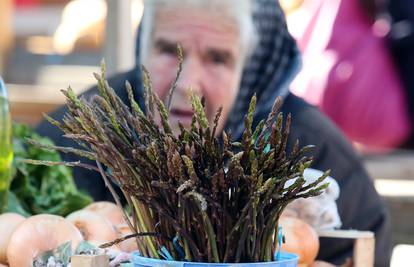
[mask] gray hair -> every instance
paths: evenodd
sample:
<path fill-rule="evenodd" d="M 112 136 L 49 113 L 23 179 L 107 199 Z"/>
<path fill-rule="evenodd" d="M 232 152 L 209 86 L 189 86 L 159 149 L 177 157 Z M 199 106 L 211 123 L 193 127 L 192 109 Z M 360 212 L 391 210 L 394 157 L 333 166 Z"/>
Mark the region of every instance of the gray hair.
<path fill-rule="evenodd" d="M 219 12 L 235 20 L 239 26 L 240 36 L 240 44 L 242 51 L 242 58 L 243 63 L 249 58 L 257 44 L 258 40 L 257 32 L 254 25 L 253 18 L 254 0 L 144 0 L 144 13 L 142 21 L 141 34 L 141 40 L 139 46 L 142 61 L 145 65 L 150 50 L 154 25 L 154 19 L 157 11 L 162 8 L 174 6 L 181 7 L 185 6 L 210 11 L 216 14 Z"/>

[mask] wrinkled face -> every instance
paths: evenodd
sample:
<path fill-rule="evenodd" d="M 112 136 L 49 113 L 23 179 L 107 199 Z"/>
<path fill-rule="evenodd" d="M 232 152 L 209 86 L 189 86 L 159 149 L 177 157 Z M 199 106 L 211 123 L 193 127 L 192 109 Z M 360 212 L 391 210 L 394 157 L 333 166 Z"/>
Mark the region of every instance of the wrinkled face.
<path fill-rule="evenodd" d="M 225 121 L 228 116 L 237 95 L 241 76 L 242 64 L 239 30 L 235 21 L 225 17 L 191 9 L 164 8 L 156 13 L 153 38 L 146 65 L 152 77 L 154 91 L 165 101 L 168 95 L 169 89 L 175 78 L 178 64 L 177 53 L 177 44 L 181 44 L 184 54 L 183 69 L 172 99 L 170 121 L 175 134 L 179 133 L 178 120 L 186 127 L 191 126 L 192 108 L 189 100 L 190 90 L 199 96 L 205 96 L 206 114 L 211 123 L 214 119 L 215 113 L 219 107 L 224 107 L 218 129 L 223 129 Z"/>

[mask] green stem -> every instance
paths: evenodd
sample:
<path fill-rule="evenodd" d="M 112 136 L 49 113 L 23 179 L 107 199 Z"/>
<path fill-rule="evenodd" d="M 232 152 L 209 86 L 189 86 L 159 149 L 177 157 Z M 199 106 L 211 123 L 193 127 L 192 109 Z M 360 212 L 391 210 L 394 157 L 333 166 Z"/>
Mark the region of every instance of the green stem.
<path fill-rule="evenodd" d="M 211 249 L 212 251 L 213 260 L 215 263 L 219 263 L 220 261 L 217 246 L 216 240 L 216 236 L 212 225 L 210 220 L 206 212 L 202 212 L 202 215 L 204 223 L 205 224 L 208 237 L 208 241 Z"/>
<path fill-rule="evenodd" d="M 134 204 L 135 211 L 139 221 L 140 227 L 143 231 L 144 232 L 148 232 L 147 224 L 146 224 L 140 208 L 140 206 L 136 199 L 132 199 L 132 200 Z M 153 258 L 159 258 L 157 250 L 152 238 L 150 237 L 145 237 L 147 240 L 147 244 L 148 244 L 152 259 Z"/>

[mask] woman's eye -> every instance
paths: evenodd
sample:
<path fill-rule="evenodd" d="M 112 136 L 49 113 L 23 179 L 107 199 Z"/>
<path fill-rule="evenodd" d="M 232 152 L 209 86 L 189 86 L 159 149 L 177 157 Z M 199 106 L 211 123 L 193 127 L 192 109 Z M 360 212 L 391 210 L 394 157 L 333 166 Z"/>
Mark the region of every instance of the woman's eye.
<path fill-rule="evenodd" d="M 157 53 L 163 54 L 176 56 L 177 54 L 177 44 L 168 41 L 162 40 L 158 40 L 155 44 L 156 50 L 159 52 Z"/>
<path fill-rule="evenodd" d="M 230 66 L 232 65 L 231 55 L 230 54 L 226 52 L 216 51 L 209 51 L 207 55 L 208 60 L 212 63 L 217 65 L 221 65 Z"/>
<path fill-rule="evenodd" d="M 165 47 L 161 47 L 160 50 L 161 53 L 171 55 L 176 55 L 177 53 L 177 48 L 174 46 L 163 46 Z"/>
<path fill-rule="evenodd" d="M 227 62 L 227 58 L 223 55 L 218 53 L 210 53 L 209 57 L 211 61 L 212 62 L 216 64 L 225 64 Z"/>

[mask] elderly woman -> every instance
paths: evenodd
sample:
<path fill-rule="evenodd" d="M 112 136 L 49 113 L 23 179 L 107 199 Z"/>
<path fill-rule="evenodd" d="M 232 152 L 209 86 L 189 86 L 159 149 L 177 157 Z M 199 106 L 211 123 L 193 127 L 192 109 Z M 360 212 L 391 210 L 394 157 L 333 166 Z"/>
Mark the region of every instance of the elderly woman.
<path fill-rule="evenodd" d="M 162 99 L 166 98 L 168 89 L 175 77 L 177 64 L 176 49 L 177 43 L 181 44 L 184 52 L 183 70 L 178 82 L 178 86 L 172 100 L 171 123 L 176 126 L 179 120 L 188 127 L 192 113 L 187 95 L 190 87 L 198 94 L 205 96 L 207 113 L 210 120 L 218 107 L 223 106 L 223 115 L 219 127 L 232 131 L 233 138 L 240 139 L 243 127 L 243 115 L 246 111 L 251 96 L 256 93 L 258 100 L 258 108 L 254 119 L 256 123 L 268 114 L 276 97 L 281 95 L 284 99 L 282 111 L 293 115 L 291 134 L 291 140 L 300 139 L 302 144 L 312 144 L 316 146 L 314 168 L 322 170 L 330 169 L 341 189 L 341 195 L 337 202 L 344 229 L 349 228 L 374 231 L 376 235 L 376 266 L 388 266 L 390 251 L 389 220 L 386 210 L 371 181 L 351 147 L 332 124 L 315 109 L 297 97 L 289 93 L 288 87 L 298 70 L 301 62 L 295 43 L 287 31 L 283 13 L 277 1 L 273 0 L 150 0 L 145 2 L 144 16 L 140 31 L 138 58 L 148 69 L 152 76 L 154 89 Z M 319 258 L 339 265 L 352 254 L 352 242 L 348 240 L 334 240 L 322 239 Z M 91 173 L 84 170 L 75 169 L 75 177 L 79 186 L 88 190 L 96 200 L 110 199 L 109 195 L 97 173 Z M 125 80 L 129 80 L 135 89 L 136 99 L 142 105 L 142 89 L 139 67 L 131 71 L 112 78 L 109 82 L 123 100 L 128 103 L 124 87 Z M 37 132 L 51 137 L 60 145 L 74 145 L 60 135 L 62 134 L 47 123 L 41 123 Z M 66 109 L 62 108 L 51 116 L 61 119 Z M 84 93 L 88 96 L 96 94 L 96 88 Z M 77 159 L 64 154 L 65 160 L 73 161 Z"/>

